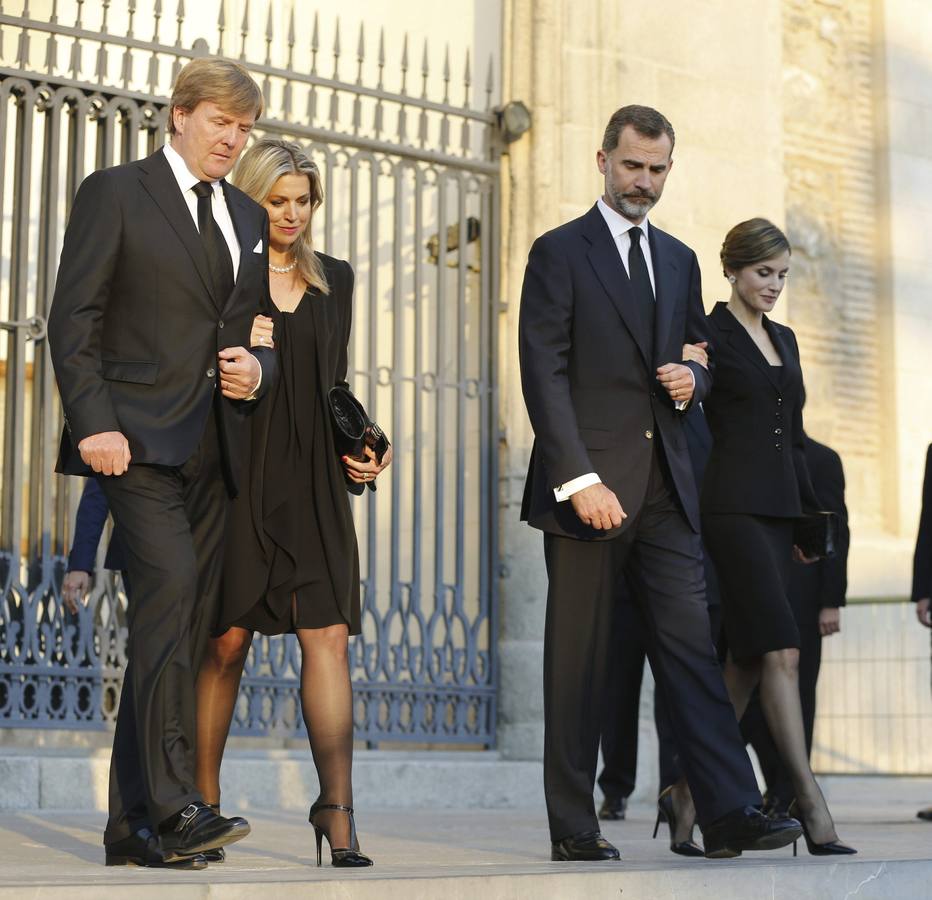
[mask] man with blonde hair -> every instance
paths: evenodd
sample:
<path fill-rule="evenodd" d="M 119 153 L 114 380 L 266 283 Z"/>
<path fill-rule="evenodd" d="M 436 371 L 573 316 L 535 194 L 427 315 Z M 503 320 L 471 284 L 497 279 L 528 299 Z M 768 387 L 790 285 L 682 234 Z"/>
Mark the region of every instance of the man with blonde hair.
<path fill-rule="evenodd" d="M 92 173 L 78 189 L 67 226 L 49 322 L 49 343 L 66 419 L 57 471 L 96 477 L 122 536 L 131 594 L 126 666 L 111 761 L 109 818 L 104 837 L 107 863 L 202 868 L 210 855 L 250 832 L 244 818 L 226 819 L 205 803 L 195 787 L 195 679 L 218 599 L 222 544 L 229 498 L 236 496 L 247 438 L 245 409 L 275 377 L 272 349 L 247 351 L 253 317 L 268 305 L 268 219 L 263 209 L 225 181 L 262 109 L 262 93 L 239 64 L 221 59 L 198 59 L 187 64 L 177 78 L 170 109 L 170 143 L 145 159 Z"/>

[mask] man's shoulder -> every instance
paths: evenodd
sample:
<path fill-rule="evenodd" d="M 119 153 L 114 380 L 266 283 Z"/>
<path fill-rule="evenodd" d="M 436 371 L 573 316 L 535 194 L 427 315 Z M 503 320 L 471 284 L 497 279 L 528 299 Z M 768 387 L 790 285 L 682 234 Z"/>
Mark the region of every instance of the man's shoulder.
<path fill-rule="evenodd" d="M 258 203 L 246 193 L 228 181 L 225 181 L 226 188 L 232 198 L 255 215 L 263 216 L 267 215 L 266 210 Z"/>
<path fill-rule="evenodd" d="M 663 252 L 691 257 L 695 256 L 695 251 L 684 242 L 668 232 L 655 225 L 651 222 L 650 229 L 653 234 L 655 242 L 662 246 Z"/>
<path fill-rule="evenodd" d="M 536 246 L 545 247 L 554 247 L 581 238 L 585 231 L 586 222 L 589 212 L 581 216 L 559 225 L 541 234 L 534 242 Z"/>

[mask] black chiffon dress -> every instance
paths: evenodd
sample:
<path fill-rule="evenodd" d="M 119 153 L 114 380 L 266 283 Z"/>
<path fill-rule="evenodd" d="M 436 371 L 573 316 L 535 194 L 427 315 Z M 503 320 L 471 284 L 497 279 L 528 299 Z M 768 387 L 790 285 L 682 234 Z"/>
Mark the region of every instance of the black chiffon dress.
<path fill-rule="evenodd" d="M 249 486 L 232 503 L 225 549 L 222 600 L 216 634 L 235 626 L 269 635 L 346 623 L 352 635 L 360 631 L 358 553 L 347 491 L 359 492 L 356 486 L 346 480 L 334 446 L 326 395 L 331 386 L 345 383 L 353 275 L 348 264 L 320 255 L 331 289 L 329 296 L 308 288 L 293 312 L 273 311 L 280 374 L 277 382 L 251 413 L 252 418 Z"/>

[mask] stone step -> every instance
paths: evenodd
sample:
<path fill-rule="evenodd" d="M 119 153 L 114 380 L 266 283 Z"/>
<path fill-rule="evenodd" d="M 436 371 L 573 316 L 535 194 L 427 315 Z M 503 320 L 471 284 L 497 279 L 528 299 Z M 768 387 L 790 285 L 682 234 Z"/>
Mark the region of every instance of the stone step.
<path fill-rule="evenodd" d="M 625 822 L 606 823 L 605 834 L 621 849 L 623 863 L 550 863 L 545 821 L 539 810 L 419 810 L 371 811 L 357 805 L 362 848 L 376 860 L 374 868 L 342 871 L 328 865 L 314 866 L 313 835 L 303 812 L 249 811 L 253 833 L 229 849 L 227 862 L 196 872 L 104 867 L 100 841 L 105 816 L 96 812 L 70 813 L 47 811 L 0 814 L 0 900 L 34 897 L 44 900 L 121 900 L 130 892 L 134 900 L 255 900 L 258 892 L 276 900 L 311 897 L 327 900 L 512 900 L 557 898 L 561 900 L 683 900 L 738 900 L 814 898 L 821 900 L 919 900 L 930 896 L 932 865 L 927 853 L 932 826 L 913 819 L 915 808 L 892 805 L 870 808 L 856 797 L 836 814 L 840 834 L 859 849 L 858 856 L 837 858 L 793 857 L 789 847 L 767 853 L 748 853 L 736 860 L 685 859 L 671 854 L 663 840 L 651 840 L 652 810 L 636 805 Z"/>

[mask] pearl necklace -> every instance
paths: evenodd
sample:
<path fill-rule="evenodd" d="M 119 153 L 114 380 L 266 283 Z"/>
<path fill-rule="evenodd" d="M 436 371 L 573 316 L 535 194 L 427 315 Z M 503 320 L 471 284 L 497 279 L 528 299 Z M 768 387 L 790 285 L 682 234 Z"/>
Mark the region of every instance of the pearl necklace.
<path fill-rule="evenodd" d="M 273 272 L 279 274 L 286 274 L 294 270 L 298 264 L 296 259 L 286 266 L 277 266 L 269 262 L 268 268 Z"/>

